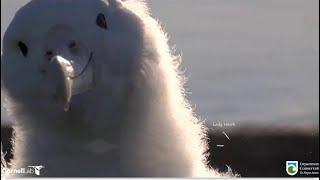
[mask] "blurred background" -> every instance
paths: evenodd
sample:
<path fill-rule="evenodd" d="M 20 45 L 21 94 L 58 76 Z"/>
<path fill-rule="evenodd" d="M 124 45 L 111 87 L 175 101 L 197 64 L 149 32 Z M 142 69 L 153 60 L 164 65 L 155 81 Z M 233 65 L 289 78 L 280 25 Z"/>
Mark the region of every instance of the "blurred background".
<path fill-rule="evenodd" d="M 223 171 L 227 169 L 226 164 L 245 177 L 270 176 L 286 176 L 285 161 L 290 160 L 297 160 L 301 162 L 319 162 L 319 13 L 319 0 L 313 0 L 148 0 L 153 16 L 161 21 L 162 25 L 170 35 L 170 42 L 182 56 L 183 60 L 182 67 L 188 78 L 187 88 L 189 92 L 189 98 L 197 114 L 205 123 L 209 130 L 210 157 L 210 165 Z M 4 32 L 17 9 L 27 2 L 27 0 L 15 0 L 9 1 L 1 0 L 1 43 Z M 8 136 L 1 131 L 2 138 Z"/>

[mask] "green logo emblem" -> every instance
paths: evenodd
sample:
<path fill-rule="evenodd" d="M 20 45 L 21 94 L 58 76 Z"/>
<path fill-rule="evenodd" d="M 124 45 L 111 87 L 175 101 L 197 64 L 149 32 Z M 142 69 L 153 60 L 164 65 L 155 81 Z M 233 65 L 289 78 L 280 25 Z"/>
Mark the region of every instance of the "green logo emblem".
<path fill-rule="evenodd" d="M 286 172 L 291 176 L 293 176 L 297 174 L 298 170 L 298 161 L 286 161 Z"/>

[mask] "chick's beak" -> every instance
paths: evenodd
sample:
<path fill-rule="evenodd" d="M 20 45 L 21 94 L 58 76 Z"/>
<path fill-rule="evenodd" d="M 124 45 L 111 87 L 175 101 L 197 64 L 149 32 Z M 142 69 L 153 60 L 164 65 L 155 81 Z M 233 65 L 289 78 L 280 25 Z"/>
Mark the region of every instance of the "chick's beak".
<path fill-rule="evenodd" d="M 79 94 L 89 91 L 93 87 L 94 79 L 93 71 L 93 67 L 91 64 L 92 55 L 91 53 L 89 59 L 87 58 L 78 58 L 73 60 L 64 58 L 63 56 L 58 55 L 53 57 L 51 61 L 52 61 L 56 62 L 59 66 L 63 75 L 63 80 L 59 95 L 60 99 L 64 106 L 64 110 L 68 112 L 70 104 L 73 96 Z"/>

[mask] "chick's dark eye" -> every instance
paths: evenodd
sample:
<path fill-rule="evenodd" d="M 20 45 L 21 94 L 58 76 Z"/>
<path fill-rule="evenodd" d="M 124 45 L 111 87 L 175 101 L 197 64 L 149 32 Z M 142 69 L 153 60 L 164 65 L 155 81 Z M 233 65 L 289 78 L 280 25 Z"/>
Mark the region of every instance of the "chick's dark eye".
<path fill-rule="evenodd" d="M 47 51 L 45 55 L 46 55 L 48 61 L 50 61 L 53 55 L 53 52 L 49 50 L 50 51 Z"/>
<path fill-rule="evenodd" d="M 107 22 L 104 14 L 100 13 L 99 13 L 96 18 L 96 23 L 99 27 L 104 29 L 107 30 L 108 28 Z"/>
<path fill-rule="evenodd" d="M 21 52 L 24 57 L 27 57 L 28 52 L 28 48 L 26 44 L 21 41 L 19 41 L 18 44 L 18 46 Z"/>
<path fill-rule="evenodd" d="M 70 48 L 75 48 L 77 45 L 78 44 L 74 41 L 71 41 L 68 46 Z"/>
<path fill-rule="evenodd" d="M 46 54 L 46 56 L 52 56 L 53 54 L 53 52 L 51 51 L 47 51 Z"/>

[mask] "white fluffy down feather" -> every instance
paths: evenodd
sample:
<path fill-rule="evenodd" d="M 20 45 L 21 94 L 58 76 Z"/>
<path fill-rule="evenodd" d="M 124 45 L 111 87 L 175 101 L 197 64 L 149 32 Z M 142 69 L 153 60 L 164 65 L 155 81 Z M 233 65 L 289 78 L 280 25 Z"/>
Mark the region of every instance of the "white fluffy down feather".
<path fill-rule="evenodd" d="M 11 164 L 12 168 L 43 165 L 42 176 L 114 176 L 135 177 L 139 176 L 168 177 L 209 177 L 232 176 L 231 172 L 223 174 L 207 167 L 206 153 L 207 147 L 205 128 L 195 115 L 185 96 L 183 75 L 179 70 L 180 57 L 175 55 L 168 45 L 167 35 L 159 24 L 150 14 L 145 2 L 136 0 L 121 1 L 113 0 L 106 1 L 94 0 L 33 0 L 18 11 L 6 32 L 4 39 L 1 65 L 2 73 L 2 89 L 5 93 L 5 107 L 13 122 L 16 133 L 14 151 L 14 159 Z M 60 62 L 69 62 L 68 67 Z"/>

